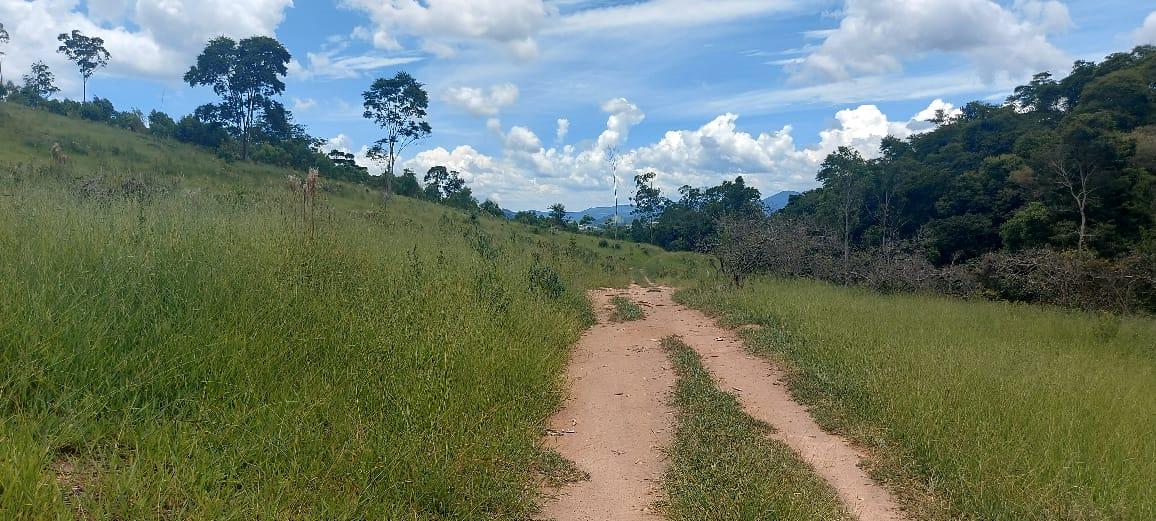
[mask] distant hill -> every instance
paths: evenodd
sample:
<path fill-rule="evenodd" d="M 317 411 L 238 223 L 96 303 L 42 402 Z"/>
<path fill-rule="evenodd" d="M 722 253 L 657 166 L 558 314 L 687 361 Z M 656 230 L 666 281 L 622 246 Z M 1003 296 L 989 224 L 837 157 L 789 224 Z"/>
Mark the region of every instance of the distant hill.
<path fill-rule="evenodd" d="M 603 225 L 615 216 L 615 209 L 612 205 L 608 207 L 594 207 L 579 211 L 566 213 L 567 220 L 576 221 L 581 220 L 584 215 L 588 215 L 593 218 L 596 225 Z M 619 217 L 624 224 L 632 223 L 635 219 L 633 214 L 634 206 L 625 204 L 618 207 L 618 213 Z M 504 209 L 503 212 L 507 218 L 511 218 L 515 215 L 514 211 Z M 535 214 L 541 216 L 547 216 L 549 212 L 538 210 L 534 210 Z"/>
<path fill-rule="evenodd" d="M 799 192 L 793 191 L 783 191 L 762 200 L 765 211 L 769 214 L 774 213 L 786 207 L 789 202 L 791 197 L 795 195 L 799 195 Z"/>

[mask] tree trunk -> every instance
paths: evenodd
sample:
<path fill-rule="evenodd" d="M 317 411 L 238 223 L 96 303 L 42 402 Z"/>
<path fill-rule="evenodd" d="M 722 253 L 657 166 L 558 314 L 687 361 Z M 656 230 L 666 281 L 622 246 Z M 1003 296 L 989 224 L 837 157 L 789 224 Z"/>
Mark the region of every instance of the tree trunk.
<path fill-rule="evenodd" d="M 82 78 L 82 103 L 86 103 L 86 92 L 87 78 Z"/>

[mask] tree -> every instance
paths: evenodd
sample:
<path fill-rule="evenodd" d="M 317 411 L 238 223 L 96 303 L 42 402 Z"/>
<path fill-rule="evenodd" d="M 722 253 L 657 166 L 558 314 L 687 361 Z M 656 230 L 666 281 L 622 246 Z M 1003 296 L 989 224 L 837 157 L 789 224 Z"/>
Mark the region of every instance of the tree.
<path fill-rule="evenodd" d="M 24 87 L 24 91 L 30 95 L 42 99 L 47 99 L 60 90 L 54 83 L 55 79 L 54 75 L 43 61 L 37 61 L 31 67 L 31 71 L 23 77 Z"/>
<path fill-rule="evenodd" d="M 148 126 L 151 133 L 156 136 L 161 137 L 170 138 L 175 135 L 176 127 L 176 123 L 171 117 L 164 113 L 159 111 L 153 110 L 148 114 Z"/>
<path fill-rule="evenodd" d="M 585 213 L 581 218 L 578 223 L 580 228 L 583 227 L 587 227 L 594 224 L 595 220 L 593 217 Z"/>
<path fill-rule="evenodd" d="M 823 189 L 832 195 L 832 200 L 828 210 L 835 215 L 840 231 L 843 252 L 844 274 L 844 283 L 850 283 L 850 250 L 852 230 L 857 221 L 861 206 L 862 185 L 867 173 L 868 164 L 857 151 L 845 146 L 840 146 L 837 151 L 829 155 L 822 163 L 816 179 L 823 184 Z"/>
<path fill-rule="evenodd" d="M 364 94 L 364 117 L 371 120 L 385 131 L 385 137 L 375 142 L 368 152 L 369 157 L 385 163 L 387 178 L 385 189 L 387 193 L 391 191 L 390 180 L 392 180 L 397 156 L 409 145 L 423 138 L 433 131 L 426 120 L 428 105 L 428 96 L 423 86 L 407 73 L 399 71 L 392 79 L 378 78 Z"/>
<path fill-rule="evenodd" d="M 649 225 L 661 215 L 665 203 L 658 188 L 654 187 L 653 182 L 656 174 L 652 172 L 644 174 L 639 174 L 635 175 L 636 193 L 632 199 L 634 206 L 633 214 L 637 215 L 642 220 L 644 225 Z"/>
<path fill-rule="evenodd" d="M 565 222 L 567 213 L 563 203 L 556 203 L 548 207 L 549 210 L 548 217 L 555 226 L 561 227 L 565 227 L 566 223 Z"/>
<path fill-rule="evenodd" d="M 496 217 L 505 217 L 505 214 L 499 205 L 492 200 L 486 200 L 480 204 L 479 209 L 484 213 Z"/>
<path fill-rule="evenodd" d="M 448 182 L 450 178 L 450 172 L 446 167 L 438 165 L 430 168 L 422 179 L 425 183 L 424 193 L 427 199 L 437 202 L 443 199 L 445 195 L 445 186 Z"/>
<path fill-rule="evenodd" d="M 7 45 L 10 41 L 10 35 L 4 27 L 3 23 L 0 23 L 0 45 Z M 0 87 L 2 87 L 4 83 L 3 76 L 3 61 L 2 59 L 5 54 L 4 50 L 0 50 Z"/>
<path fill-rule="evenodd" d="M 292 55 L 275 39 L 260 36 L 244 39 L 238 42 L 226 37 L 219 37 L 210 41 L 184 77 L 184 81 L 191 86 L 210 86 L 221 99 L 221 103 L 202 106 L 197 112 L 210 120 L 220 122 L 242 141 L 242 157 L 248 160 L 252 129 L 261 121 L 267 120 L 270 114 L 280 114 L 284 107 L 272 97 L 282 93 L 286 87 L 282 79 L 287 73 L 287 67 Z"/>
<path fill-rule="evenodd" d="M 104 47 L 104 40 L 98 37 L 89 37 L 84 35 L 78 30 L 74 30 L 70 33 L 63 33 L 58 36 L 58 40 L 63 43 L 56 51 L 65 55 L 78 66 L 82 79 L 82 102 L 87 102 L 86 89 L 88 81 L 94 73 L 96 69 L 107 66 L 111 54 Z"/>

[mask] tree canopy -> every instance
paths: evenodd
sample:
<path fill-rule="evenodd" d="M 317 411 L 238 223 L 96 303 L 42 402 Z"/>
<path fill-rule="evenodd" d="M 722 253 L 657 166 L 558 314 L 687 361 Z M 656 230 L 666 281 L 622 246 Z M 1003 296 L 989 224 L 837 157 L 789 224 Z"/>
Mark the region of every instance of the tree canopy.
<path fill-rule="evenodd" d="M 90 37 L 86 36 L 78 30 L 74 30 L 70 33 L 63 33 L 58 36 L 58 40 L 63 43 L 56 51 L 63 54 L 76 64 L 82 77 L 82 101 L 87 101 L 87 82 L 98 68 L 107 66 L 111 54 L 105 49 L 103 39 L 96 37 Z"/>
<path fill-rule="evenodd" d="M 363 93 L 364 105 L 364 117 L 374 122 L 384 131 L 385 136 L 375 142 L 368 152 L 370 157 L 384 162 L 388 179 L 392 179 L 397 156 L 408 146 L 430 134 L 432 130 L 430 124 L 425 121 L 429 104 L 428 95 L 423 85 L 406 72 L 398 72 L 392 79 L 380 78 L 374 81 L 370 88 Z M 392 188 L 387 182 L 386 191 Z"/>
<path fill-rule="evenodd" d="M 265 131 L 291 133 L 291 118 L 283 105 L 273 98 L 286 90 L 283 81 L 291 55 L 275 38 L 256 36 L 237 41 L 221 36 L 210 41 L 183 79 L 191 86 L 210 86 L 221 99 L 221 103 L 204 105 L 196 111 L 202 120 L 218 122 L 242 142 L 242 158 L 249 159 L 254 129 L 261 128 Z"/>

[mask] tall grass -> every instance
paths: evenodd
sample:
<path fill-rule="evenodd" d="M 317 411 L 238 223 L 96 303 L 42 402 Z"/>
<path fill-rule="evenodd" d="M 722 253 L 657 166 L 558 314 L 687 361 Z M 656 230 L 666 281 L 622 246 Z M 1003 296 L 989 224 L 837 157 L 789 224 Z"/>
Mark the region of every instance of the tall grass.
<path fill-rule="evenodd" d="M 804 281 L 759 280 L 738 291 L 704 287 L 679 294 L 680 300 L 723 314 L 733 323 L 759 323 L 768 327 L 750 334 L 754 350 L 790 362 L 797 370 L 791 386 L 831 428 L 851 434 L 879 454 L 879 474 L 891 481 L 914 486 L 907 498 L 927 494 L 944 502 L 938 509 L 934 500 L 917 501 L 929 517 L 995 520 L 1070 519 L 1156 519 L 1156 322 L 1148 318 L 1085 314 L 1037 307 L 914 296 L 887 296 Z"/>
<path fill-rule="evenodd" d="M 584 288 L 625 284 L 643 274 L 692 277 L 704 266 L 697 258 L 628 246 L 607 256 L 590 238 L 542 231 L 394 197 L 385 211 L 351 185 L 318 196 L 314 234 L 301 222 L 300 196 L 288 192 L 283 171 L 232 182 L 233 174 L 207 174 L 192 191 L 187 178 L 109 169 L 101 177 L 88 162 L 48 168 L 47 158 L 6 156 L 0 173 L 0 519 L 521 519 L 533 514 L 533 468 L 543 460 L 537 443 L 544 420 L 559 402 L 565 350 L 592 319 Z M 170 143 L 158 143 L 202 166 L 214 161 L 203 153 Z M 58 131 L 35 127 L 31 133 L 64 132 L 85 140 L 86 124 Z M 119 131 L 104 128 L 91 139 L 112 140 Z M 143 183 L 144 189 L 124 190 L 129 179 Z"/>

